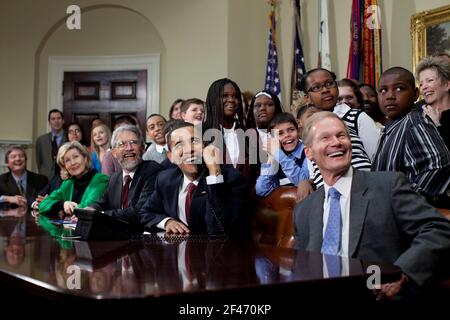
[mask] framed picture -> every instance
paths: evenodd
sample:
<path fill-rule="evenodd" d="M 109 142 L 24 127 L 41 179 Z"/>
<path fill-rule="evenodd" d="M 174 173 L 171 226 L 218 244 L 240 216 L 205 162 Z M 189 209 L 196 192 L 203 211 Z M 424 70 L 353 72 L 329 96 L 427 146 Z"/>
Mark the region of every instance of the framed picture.
<path fill-rule="evenodd" d="M 413 48 L 413 71 L 421 59 L 427 56 L 442 53 L 450 54 L 450 5 L 412 15 L 411 22 L 411 33 Z"/>

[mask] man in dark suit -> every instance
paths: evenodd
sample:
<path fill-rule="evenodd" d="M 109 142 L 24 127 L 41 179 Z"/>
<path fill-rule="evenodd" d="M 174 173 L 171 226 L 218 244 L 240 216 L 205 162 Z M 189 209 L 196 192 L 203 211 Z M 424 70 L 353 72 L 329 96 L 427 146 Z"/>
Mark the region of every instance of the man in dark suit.
<path fill-rule="evenodd" d="M 55 174 L 59 174 L 59 166 L 56 165 L 56 158 L 58 149 L 65 141 L 66 143 L 65 134 L 63 128 L 64 123 L 63 114 L 60 110 L 56 109 L 49 110 L 48 120 L 51 130 L 51 132 L 39 136 L 36 141 L 36 160 L 38 171 L 41 174 L 46 176 L 50 180 Z"/>
<path fill-rule="evenodd" d="M 113 155 L 118 161 L 122 170 L 111 175 L 108 186 L 101 199 L 91 206 L 92 208 L 105 211 L 106 214 L 137 225 L 141 225 L 138 213 L 142 206 L 153 192 L 157 174 L 163 169 L 158 163 L 151 161 L 143 161 L 142 157 L 144 150 L 144 141 L 140 129 L 133 125 L 124 125 L 116 129 L 112 136 Z"/>
<path fill-rule="evenodd" d="M 15 204 L 20 206 L 24 206 L 33 202 L 39 190 L 43 188 L 48 183 L 48 179 L 44 176 L 26 170 L 26 163 L 27 159 L 25 150 L 19 146 L 13 146 L 8 149 L 5 156 L 5 160 L 10 172 L 0 175 L 0 202 L 6 202 Z"/>
<path fill-rule="evenodd" d="M 202 139 L 195 133 L 193 124 L 183 122 L 175 124 L 167 135 L 168 149 L 167 156 L 177 167 L 163 171 L 158 175 L 155 186 L 155 190 L 141 210 L 141 218 L 145 228 L 154 231 L 161 229 L 168 233 L 213 235 L 224 234 L 231 237 L 244 237 L 250 235 L 249 227 L 249 214 L 245 209 L 245 204 L 248 200 L 246 179 L 236 170 L 231 167 L 219 165 L 221 157 L 217 148 L 212 145 L 204 147 Z"/>
<path fill-rule="evenodd" d="M 346 126 L 335 114 L 327 112 L 320 112 L 312 116 L 304 128 L 305 155 L 317 164 L 326 184 L 309 196 L 295 208 L 295 236 L 297 248 L 310 251 L 321 252 L 327 255 L 344 256 L 362 259 L 368 261 L 393 263 L 401 269 L 402 275 L 399 281 L 382 285 L 377 298 L 393 298 L 408 283 L 422 286 L 428 283 L 443 265 L 450 252 L 450 221 L 441 216 L 435 209 L 426 203 L 425 199 L 411 189 L 406 177 L 400 173 L 388 172 L 363 172 L 351 168 L 351 143 Z"/>

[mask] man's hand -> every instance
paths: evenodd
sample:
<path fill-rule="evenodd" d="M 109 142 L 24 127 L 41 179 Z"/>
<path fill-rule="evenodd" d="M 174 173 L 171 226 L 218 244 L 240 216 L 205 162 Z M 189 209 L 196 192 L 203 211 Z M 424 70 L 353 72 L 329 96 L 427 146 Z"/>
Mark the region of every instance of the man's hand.
<path fill-rule="evenodd" d="M 186 225 L 181 222 L 174 219 L 170 219 L 166 222 L 165 227 L 165 229 L 167 233 L 174 234 L 189 234 L 190 231 Z"/>
<path fill-rule="evenodd" d="M 204 148 L 203 153 L 203 158 L 207 167 L 209 171 L 209 175 L 216 176 L 220 174 L 220 163 L 222 162 L 220 150 L 216 147 L 211 144 Z"/>
<path fill-rule="evenodd" d="M 314 188 L 312 180 L 304 180 L 300 182 L 297 187 L 296 202 L 298 203 L 304 200 L 307 196 L 313 192 L 314 192 Z"/>
<path fill-rule="evenodd" d="M 27 204 L 27 199 L 22 196 L 17 195 L 15 196 L 4 196 L 4 201 L 10 203 L 15 204 L 19 206 L 26 206 Z"/>
<path fill-rule="evenodd" d="M 440 122 L 441 115 L 439 111 L 435 108 L 432 107 L 428 105 L 426 105 L 422 107 L 425 114 L 429 116 L 432 120 L 436 126 L 441 123 Z"/>
<path fill-rule="evenodd" d="M 389 299 L 394 299 L 400 291 L 405 285 L 409 280 L 409 279 L 406 275 L 402 273 L 400 280 L 390 283 L 382 284 L 380 289 L 374 289 L 374 295 L 376 296 L 376 300 L 382 300 L 386 299 L 391 300 Z"/>
<path fill-rule="evenodd" d="M 280 143 L 278 138 L 270 137 L 268 139 L 264 141 L 262 145 L 262 149 L 266 152 L 271 156 L 274 157 L 277 152 L 279 151 L 280 147 Z"/>
<path fill-rule="evenodd" d="M 76 208 L 78 208 L 78 204 L 74 202 L 70 201 L 65 201 L 64 204 L 64 212 L 69 215 L 73 215 L 73 210 Z"/>

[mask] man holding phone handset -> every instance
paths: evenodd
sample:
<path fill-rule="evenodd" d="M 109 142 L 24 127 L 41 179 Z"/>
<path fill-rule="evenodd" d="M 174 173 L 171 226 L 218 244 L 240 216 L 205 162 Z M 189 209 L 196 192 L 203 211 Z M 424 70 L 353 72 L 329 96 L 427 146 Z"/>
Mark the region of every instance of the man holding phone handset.
<path fill-rule="evenodd" d="M 233 166 L 219 165 L 222 157 L 218 148 L 211 144 L 205 147 L 201 137 L 191 123 L 181 122 L 173 126 L 167 135 L 168 152 L 167 157 L 178 167 L 165 170 L 158 175 L 155 185 L 155 191 L 140 211 L 141 221 L 146 229 L 152 231 L 164 230 L 169 234 L 194 235 L 226 235 L 230 237 L 249 237 L 249 213 L 245 208 L 248 192 L 246 180 Z"/>

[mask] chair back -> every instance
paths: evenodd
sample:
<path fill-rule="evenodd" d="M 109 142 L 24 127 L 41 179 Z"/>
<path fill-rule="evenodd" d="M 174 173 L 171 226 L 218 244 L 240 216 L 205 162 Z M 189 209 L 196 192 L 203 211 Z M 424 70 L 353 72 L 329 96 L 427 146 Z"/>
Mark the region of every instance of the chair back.
<path fill-rule="evenodd" d="M 294 229 L 293 220 L 293 211 L 296 204 L 296 197 L 297 187 L 291 187 L 283 186 L 276 189 L 268 196 L 264 198 L 258 198 L 253 223 L 253 238 L 257 243 L 275 245 L 281 247 L 292 247 L 294 243 L 293 234 Z"/>

